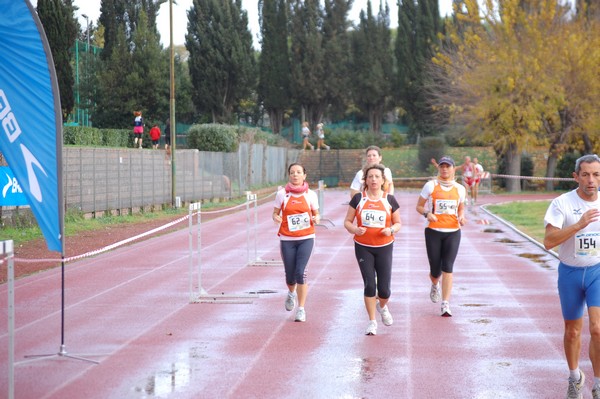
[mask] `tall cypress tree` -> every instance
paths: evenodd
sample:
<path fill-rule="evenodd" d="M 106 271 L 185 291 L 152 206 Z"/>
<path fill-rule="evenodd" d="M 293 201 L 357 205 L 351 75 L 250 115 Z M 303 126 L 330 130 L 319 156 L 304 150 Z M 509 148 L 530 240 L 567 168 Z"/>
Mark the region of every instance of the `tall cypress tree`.
<path fill-rule="evenodd" d="M 143 109 L 148 119 L 166 120 L 169 108 L 169 81 L 168 77 L 169 73 L 166 52 L 163 53 L 155 27 L 149 21 L 146 11 L 142 9 L 137 15 L 137 27 L 132 37 L 132 70 L 128 80 L 128 85 L 134 89 L 132 96 L 136 102 L 135 108 L 130 111 Z"/>
<path fill-rule="evenodd" d="M 119 30 L 116 25 L 114 32 L 116 35 L 116 39 L 113 43 L 109 58 L 105 59 L 102 64 L 98 77 L 98 86 L 96 102 L 97 103 L 96 112 L 94 116 L 94 126 L 104 128 L 126 128 L 132 126 L 133 120 L 133 111 L 137 109 L 138 99 L 136 95 L 131 95 L 137 91 L 130 83 L 129 78 L 133 69 L 132 57 L 125 35 L 125 30 L 122 24 Z"/>
<path fill-rule="evenodd" d="M 73 90 L 74 84 L 73 70 L 71 64 L 72 57 L 70 51 L 77 37 L 79 30 L 79 26 L 74 17 L 74 8 L 71 0 L 38 0 L 37 7 L 37 12 L 48 40 L 52 55 L 57 75 L 63 119 L 66 119 L 68 115 L 73 111 L 75 103 Z"/>
<path fill-rule="evenodd" d="M 306 113 L 304 117 L 313 127 L 321 120 L 324 110 L 326 90 L 323 83 L 325 78 L 324 69 L 324 51 L 322 45 L 323 38 L 321 29 L 322 23 L 322 18 L 318 0 L 294 0 L 293 5 L 293 14 L 291 18 L 291 59 L 292 93 L 294 98 Z"/>
<path fill-rule="evenodd" d="M 353 0 L 325 0 L 325 14 L 323 26 L 324 70 L 324 74 L 326 78 L 323 82 L 325 89 L 325 104 L 330 107 L 328 111 L 332 115 L 342 119 L 351 97 L 350 92 L 351 83 L 350 79 L 351 57 L 351 49 L 349 36 L 348 32 L 350 25 L 348 18 L 348 12 L 352 6 Z"/>
<path fill-rule="evenodd" d="M 430 134 L 432 130 L 432 114 L 424 94 L 424 87 L 427 83 L 425 64 L 430 61 L 438 44 L 437 35 L 441 28 L 441 22 L 437 0 L 399 0 L 398 19 L 398 32 L 395 47 L 397 66 L 396 88 L 397 100 L 406 112 L 410 129 L 410 135 L 414 137 Z"/>
<path fill-rule="evenodd" d="M 228 11 L 232 21 L 232 26 L 230 31 L 231 43 L 231 70 L 229 86 L 230 90 L 230 105 L 226 112 L 226 116 L 229 120 L 233 111 L 239 111 L 241 101 L 247 99 L 256 92 L 258 78 L 256 60 L 254 52 L 252 34 L 249 28 L 248 16 L 246 11 L 242 9 L 242 0 L 236 0 L 229 3 L 225 3 L 228 7 Z"/>
<path fill-rule="evenodd" d="M 288 44 L 288 33 L 287 29 L 288 17 L 287 0 L 261 0 L 259 4 L 262 42 L 261 52 L 259 60 L 259 82 L 258 89 L 259 97 L 268 113 L 273 134 L 280 134 L 285 110 L 290 104 L 290 68 Z"/>
<path fill-rule="evenodd" d="M 125 19 L 125 7 L 126 5 L 124 0 L 101 0 L 99 23 L 104 27 L 104 46 L 100 57 L 104 60 L 108 60 L 111 56 L 114 48 L 118 40 L 119 31 L 123 29 L 123 34 L 126 22 Z"/>
<path fill-rule="evenodd" d="M 392 88 L 392 80 L 393 58 L 391 46 L 391 35 L 389 27 L 389 8 L 386 3 L 385 10 L 381 4 L 377 18 L 373 15 L 370 0 L 367 4 L 367 11 L 360 11 L 360 22 L 357 30 L 353 36 L 352 44 L 353 66 L 353 97 L 356 104 L 368 114 L 371 131 L 380 132 L 387 101 L 390 99 Z"/>
<path fill-rule="evenodd" d="M 241 9 L 241 0 L 195 0 L 193 6 L 188 12 L 188 32 L 186 36 L 186 46 L 190 54 L 189 61 L 190 74 L 195 91 L 193 98 L 195 105 L 200 111 L 210 115 L 213 122 L 232 122 L 233 111 L 243 97 L 247 95 L 253 87 L 255 70 L 251 35 L 248 29 L 247 13 Z"/>
<path fill-rule="evenodd" d="M 100 22 L 105 28 L 105 47 L 102 53 L 103 62 L 99 75 L 97 104 L 94 125 L 100 127 L 128 127 L 132 125 L 133 111 L 143 111 L 145 119 L 164 120 L 168 112 L 168 74 L 167 52 L 162 52 L 159 36 L 156 29 L 156 14 L 160 5 L 166 0 L 102 0 Z"/>
<path fill-rule="evenodd" d="M 161 4 L 165 3 L 169 0 L 101 0 L 100 7 L 100 15 L 99 22 L 104 28 L 104 47 L 101 56 L 103 60 L 110 58 L 114 46 L 118 39 L 119 31 L 121 26 L 125 26 L 125 37 L 127 42 L 131 42 L 134 34 L 138 26 L 138 21 L 140 17 L 140 12 L 145 12 L 147 20 L 145 26 L 155 34 L 160 39 L 156 22 L 157 17 Z"/>

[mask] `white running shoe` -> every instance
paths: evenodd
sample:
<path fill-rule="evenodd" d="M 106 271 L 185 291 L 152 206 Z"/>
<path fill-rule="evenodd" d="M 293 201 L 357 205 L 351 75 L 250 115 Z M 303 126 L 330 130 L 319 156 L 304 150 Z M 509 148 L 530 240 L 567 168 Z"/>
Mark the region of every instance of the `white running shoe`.
<path fill-rule="evenodd" d="M 373 335 L 373 336 L 377 334 L 377 322 L 374 320 L 370 320 L 365 332 L 366 335 Z"/>
<path fill-rule="evenodd" d="M 441 316 L 444 317 L 452 317 L 452 314 L 450 309 L 449 302 L 445 301 L 443 301 L 441 305 Z"/>
<path fill-rule="evenodd" d="M 295 306 L 295 302 L 296 294 L 288 291 L 287 297 L 285 303 L 285 308 L 287 311 L 291 311 L 293 310 Z"/>
<path fill-rule="evenodd" d="M 437 285 L 431 285 L 430 294 L 430 298 L 433 303 L 438 303 L 441 298 L 440 285 L 438 281 Z"/>
<path fill-rule="evenodd" d="M 296 312 L 295 321 L 298 322 L 305 322 L 306 320 L 306 314 L 304 308 L 298 308 Z"/>
<path fill-rule="evenodd" d="M 380 307 L 379 300 L 376 305 L 377 310 L 380 314 L 382 319 L 383 324 L 386 326 L 391 326 L 393 323 L 393 318 L 389 310 L 387 305 L 382 308 Z"/>
<path fill-rule="evenodd" d="M 568 383 L 568 389 L 566 399 L 583 399 L 583 393 L 582 393 L 585 381 L 585 377 L 584 373 L 580 370 L 580 377 L 579 381 L 575 381 L 569 378 Z"/>

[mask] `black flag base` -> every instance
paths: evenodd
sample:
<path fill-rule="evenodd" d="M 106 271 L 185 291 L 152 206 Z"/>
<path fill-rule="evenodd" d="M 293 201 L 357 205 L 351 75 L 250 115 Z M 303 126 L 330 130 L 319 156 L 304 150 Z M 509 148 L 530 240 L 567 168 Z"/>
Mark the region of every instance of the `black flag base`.
<path fill-rule="evenodd" d="M 68 354 L 66 350 L 65 341 L 65 327 L 64 329 L 65 321 L 65 258 L 63 253 L 62 257 L 61 268 L 61 342 L 60 349 L 58 353 L 51 354 L 31 355 L 26 355 L 25 358 L 41 359 L 51 357 L 66 357 L 77 360 L 85 361 L 97 364 L 100 362 L 81 357 L 85 355 L 77 356 Z M 89 356 L 106 356 L 104 355 L 86 355 Z"/>
<path fill-rule="evenodd" d="M 52 357 L 65 357 L 77 360 L 84 361 L 96 364 L 99 364 L 100 362 L 83 357 L 81 357 L 85 355 L 78 356 L 72 355 L 67 352 L 64 344 L 62 344 L 58 353 L 52 354 L 28 355 L 23 356 L 29 359 L 40 359 Z M 84 356 L 103 356 L 105 355 L 93 354 L 92 353 Z"/>

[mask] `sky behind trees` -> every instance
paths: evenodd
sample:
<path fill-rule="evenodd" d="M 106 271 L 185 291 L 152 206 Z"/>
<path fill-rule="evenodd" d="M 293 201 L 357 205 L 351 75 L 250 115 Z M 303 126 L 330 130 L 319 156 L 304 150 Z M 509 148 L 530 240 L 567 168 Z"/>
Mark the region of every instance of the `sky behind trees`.
<path fill-rule="evenodd" d="M 173 29 L 174 45 L 183 45 L 185 41 L 185 36 L 187 28 L 187 21 L 186 12 L 192 6 L 193 0 L 176 0 L 177 5 L 173 4 L 173 17 L 174 25 Z M 86 26 L 86 19 L 80 15 L 84 14 L 90 18 L 90 23 L 96 23 L 100 14 L 100 2 L 87 0 L 74 0 L 74 4 L 79 8 L 77 15 L 79 22 L 84 30 Z M 258 10 L 257 8 L 258 0 L 242 0 L 243 8 L 248 12 L 249 26 L 253 36 L 254 44 L 255 49 L 259 49 L 260 45 L 257 36 L 259 32 L 258 19 Z M 163 47 L 169 46 L 169 6 L 168 2 L 161 6 L 159 14 L 157 19 L 157 23 Z M 367 4 L 367 0 L 355 0 L 349 15 L 350 19 L 354 21 L 358 21 L 358 17 L 361 10 L 366 10 Z M 390 9 L 390 27 L 394 30 L 397 26 L 397 9 L 396 0 L 386 0 Z M 451 13 L 451 8 L 452 0 L 439 0 L 440 8 L 440 13 L 442 16 Z M 379 0 L 372 0 L 372 5 L 375 15 L 379 5 Z M 32 5 L 36 6 L 37 0 L 32 0 Z"/>

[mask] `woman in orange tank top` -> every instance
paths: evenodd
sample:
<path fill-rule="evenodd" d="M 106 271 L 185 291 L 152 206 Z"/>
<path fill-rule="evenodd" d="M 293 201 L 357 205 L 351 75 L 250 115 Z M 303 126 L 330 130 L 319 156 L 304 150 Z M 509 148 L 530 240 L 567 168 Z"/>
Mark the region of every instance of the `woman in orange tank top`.
<path fill-rule="evenodd" d="M 302 165 L 294 163 L 288 167 L 289 183 L 282 189 L 277 192 L 272 218 L 279 226 L 278 234 L 280 238 L 280 250 L 284 266 L 286 282 L 288 288 L 288 292 L 285 302 L 286 311 L 292 311 L 296 305 L 296 300 L 298 306 L 296 310 L 295 321 L 303 323 L 306 319 L 306 313 L 304 307 L 307 296 L 308 289 L 306 281 L 306 270 L 314 247 L 315 235 L 315 226 L 320 221 L 318 198 L 315 192 L 309 189 L 306 179 L 306 172 Z"/>
<path fill-rule="evenodd" d="M 464 216 L 464 203 L 466 196 L 465 186 L 455 182 L 455 164 L 453 159 L 449 157 L 442 157 L 438 164 L 438 174 L 437 178 L 426 183 L 422 190 L 417 202 L 416 211 L 423 215 L 427 222 L 425 230 L 425 238 L 430 270 L 429 276 L 431 281 L 430 298 L 432 302 L 437 303 L 442 298 L 441 315 L 445 317 L 452 317 L 449 302 L 452 289 L 453 273 L 453 267 L 459 248 L 461 236 L 461 226 L 467 222 Z M 440 289 L 440 279 L 442 283 Z"/>
<path fill-rule="evenodd" d="M 364 283 L 364 301 L 369 319 L 365 335 L 377 335 L 377 322 L 375 318 L 378 311 L 384 325 L 389 326 L 394 322 L 387 305 L 391 294 L 391 275 L 394 234 L 399 231 L 401 224 L 399 206 L 394 196 L 384 191 L 385 178 L 384 173 L 385 167 L 379 164 L 367 165 L 362 173 L 365 178 L 362 192 L 355 194 L 350 201 L 344 225 L 347 231 L 354 235 L 356 257 Z"/>

